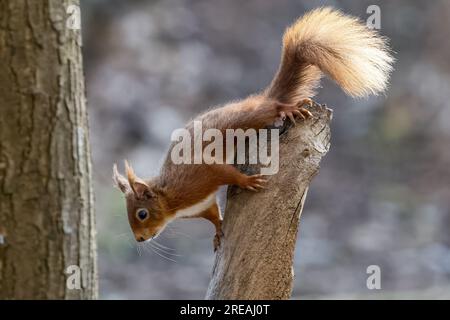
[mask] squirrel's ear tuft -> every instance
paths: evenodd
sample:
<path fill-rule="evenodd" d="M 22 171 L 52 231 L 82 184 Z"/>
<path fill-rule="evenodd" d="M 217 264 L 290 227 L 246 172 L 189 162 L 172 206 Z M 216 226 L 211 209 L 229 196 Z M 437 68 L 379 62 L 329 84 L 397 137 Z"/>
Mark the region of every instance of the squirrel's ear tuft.
<path fill-rule="evenodd" d="M 115 186 L 119 188 L 123 193 L 126 193 L 130 188 L 130 187 L 126 178 L 118 172 L 117 166 L 115 163 L 113 166 L 113 179 Z"/>
<path fill-rule="evenodd" d="M 140 199 L 150 198 L 154 196 L 154 194 L 146 182 L 135 175 L 134 171 L 130 165 L 129 164 L 127 160 L 125 160 L 125 167 L 129 185 L 137 198 Z"/>

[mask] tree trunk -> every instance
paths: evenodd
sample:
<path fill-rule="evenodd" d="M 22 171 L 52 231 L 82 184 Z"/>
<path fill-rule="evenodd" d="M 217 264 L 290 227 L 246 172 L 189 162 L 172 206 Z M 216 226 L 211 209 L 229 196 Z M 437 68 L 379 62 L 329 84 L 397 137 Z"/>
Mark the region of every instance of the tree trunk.
<path fill-rule="evenodd" d="M 68 16 L 66 12 L 69 5 L 78 5 L 77 1 L 57 0 L 40 1 L 32 0 L 0 0 L 0 260 L 0 299 L 89 299 L 97 297 L 97 281 L 95 227 L 91 178 L 91 166 L 84 82 L 82 67 L 80 30 L 72 30 L 66 26 Z M 77 289 L 77 279 L 70 276 L 81 275 L 81 288 Z M 72 284 L 67 285 L 65 280 L 70 280 Z"/>
<path fill-rule="evenodd" d="M 223 228 L 225 238 L 217 253 L 211 281 L 206 295 L 206 299 L 287 299 L 291 296 L 294 275 L 292 266 L 297 235 L 298 224 L 310 182 L 319 169 L 319 162 L 329 149 L 331 110 L 316 104 L 312 107 L 313 117 L 303 123 L 284 131 L 280 136 L 280 168 L 278 173 L 270 177 L 266 190 L 258 193 L 229 189 Z"/>

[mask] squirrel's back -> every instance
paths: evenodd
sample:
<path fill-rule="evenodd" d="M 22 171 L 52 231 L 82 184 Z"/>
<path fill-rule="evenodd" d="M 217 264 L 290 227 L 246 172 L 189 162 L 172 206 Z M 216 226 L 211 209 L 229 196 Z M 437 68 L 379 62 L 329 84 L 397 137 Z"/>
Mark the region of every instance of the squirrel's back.
<path fill-rule="evenodd" d="M 293 103 L 315 95 L 322 73 L 326 74 L 338 83 L 341 88 L 349 95 L 355 97 L 361 97 L 382 92 L 386 89 L 394 60 L 389 51 L 387 40 L 379 35 L 375 30 L 371 30 L 355 17 L 346 15 L 337 10 L 326 7 L 310 11 L 286 29 L 283 39 L 283 49 L 280 67 L 275 77 L 266 92 L 268 97 L 288 103 Z"/>

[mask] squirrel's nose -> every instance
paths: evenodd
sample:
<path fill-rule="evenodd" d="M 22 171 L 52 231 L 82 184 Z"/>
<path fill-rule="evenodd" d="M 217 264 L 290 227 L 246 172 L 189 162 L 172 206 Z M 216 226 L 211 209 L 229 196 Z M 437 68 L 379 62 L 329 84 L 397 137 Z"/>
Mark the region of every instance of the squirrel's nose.
<path fill-rule="evenodd" d="M 139 242 L 141 242 L 145 241 L 144 237 L 140 236 L 141 237 L 137 237 L 136 240 Z"/>

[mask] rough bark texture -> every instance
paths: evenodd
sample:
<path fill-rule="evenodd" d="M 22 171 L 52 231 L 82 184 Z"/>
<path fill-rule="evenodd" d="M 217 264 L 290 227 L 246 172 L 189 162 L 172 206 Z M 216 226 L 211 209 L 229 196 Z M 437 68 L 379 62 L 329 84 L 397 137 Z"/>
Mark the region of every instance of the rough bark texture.
<path fill-rule="evenodd" d="M 331 110 L 316 104 L 311 109 L 314 117 L 294 127 L 284 129 L 280 135 L 280 168 L 278 173 L 270 177 L 266 190 L 258 193 L 229 189 L 223 225 L 225 238 L 217 253 L 211 281 L 206 295 L 206 299 L 287 299 L 291 296 L 294 275 L 292 266 L 299 222 L 309 184 L 319 169 L 319 162 L 329 149 Z"/>
<path fill-rule="evenodd" d="M 0 299 L 80 299 L 96 298 L 97 291 L 95 226 L 91 180 L 91 168 L 84 82 L 82 67 L 80 30 L 71 30 L 66 27 L 68 4 L 77 4 L 77 1 L 47 0 L 0 0 L 0 258 Z M 65 271 L 70 264 L 81 267 L 81 290 L 67 288 Z"/>

